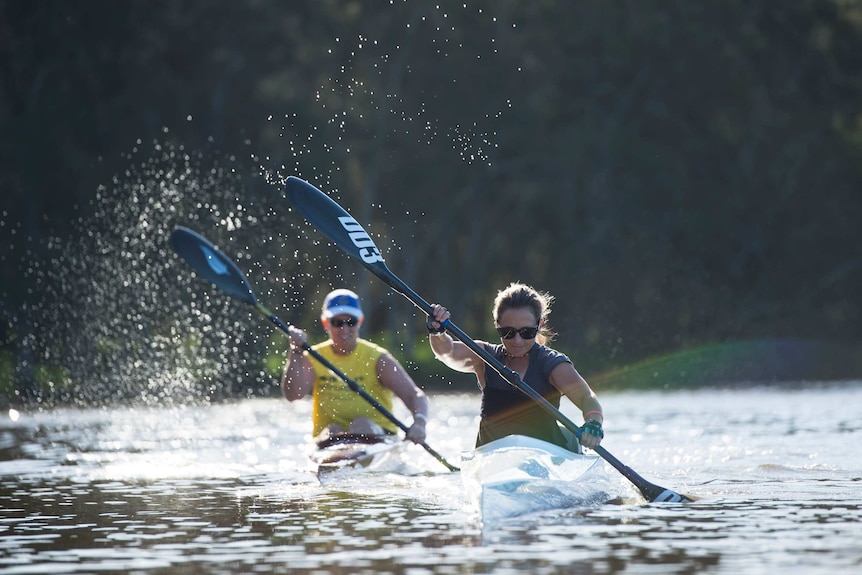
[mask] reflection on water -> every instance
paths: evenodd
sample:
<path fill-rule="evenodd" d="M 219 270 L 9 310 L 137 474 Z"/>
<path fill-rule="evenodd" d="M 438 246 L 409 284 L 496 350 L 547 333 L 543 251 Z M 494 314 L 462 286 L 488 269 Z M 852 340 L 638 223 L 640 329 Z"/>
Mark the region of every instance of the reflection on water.
<path fill-rule="evenodd" d="M 275 400 L 252 400 L 210 407 L 70 410 L 21 414 L 17 421 L 4 416 L 0 432 L 0 573 L 378 573 L 767 573 L 856 573 L 862 564 L 859 481 L 862 386 L 849 384 L 787 390 L 766 389 L 603 395 L 608 414 L 606 448 L 646 478 L 699 499 L 693 504 L 609 504 L 553 511 L 482 525 L 469 503 L 458 473 L 450 473 L 418 446 L 406 450 L 400 473 L 348 474 L 320 485 L 308 458 L 308 406 Z M 472 444 L 478 398 L 469 395 L 434 397 L 428 443 L 453 462 Z"/>

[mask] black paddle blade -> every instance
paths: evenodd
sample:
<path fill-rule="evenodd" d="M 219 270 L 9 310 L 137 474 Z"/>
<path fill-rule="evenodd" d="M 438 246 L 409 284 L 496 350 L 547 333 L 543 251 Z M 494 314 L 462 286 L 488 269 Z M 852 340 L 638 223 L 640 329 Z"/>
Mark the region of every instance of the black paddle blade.
<path fill-rule="evenodd" d="M 379 250 L 369 235 L 357 221 L 337 203 L 313 185 L 299 178 L 289 176 L 286 183 L 285 195 L 288 200 L 307 220 L 330 240 L 349 255 L 358 261 L 397 292 L 405 296 L 428 315 L 432 307 L 414 292 L 387 267 Z"/>
<path fill-rule="evenodd" d="M 385 265 L 381 253 L 369 235 L 355 219 L 338 204 L 313 185 L 297 177 L 291 176 L 287 178 L 285 193 L 286 197 L 309 222 L 334 243 L 351 256 L 367 266 Z"/>
<path fill-rule="evenodd" d="M 226 256 L 204 237 L 188 228 L 177 226 L 171 234 L 171 244 L 175 251 L 200 275 L 209 280 L 220 289 L 232 297 L 249 304 L 256 305 L 257 299 L 242 272 L 231 259 Z"/>
<path fill-rule="evenodd" d="M 602 446 L 600 445 L 593 448 L 594 451 L 603 458 L 625 477 L 633 483 L 649 502 L 681 502 L 685 503 L 694 501 L 693 499 L 664 487 L 659 486 L 648 481 L 642 477 L 629 467 L 625 465 Z"/>
<path fill-rule="evenodd" d="M 693 502 L 693 499 L 669 489 L 650 483 L 641 478 L 643 484 L 634 483 L 650 502 L 669 503 L 688 503 Z"/>
<path fill-rule="evenodd" d="M 691 503 L 695 501 L 688 497 L 675 492 L 670 490 L 665 490 L 660 495 L 651 500 L 652 502 L 673 503 Z"/>

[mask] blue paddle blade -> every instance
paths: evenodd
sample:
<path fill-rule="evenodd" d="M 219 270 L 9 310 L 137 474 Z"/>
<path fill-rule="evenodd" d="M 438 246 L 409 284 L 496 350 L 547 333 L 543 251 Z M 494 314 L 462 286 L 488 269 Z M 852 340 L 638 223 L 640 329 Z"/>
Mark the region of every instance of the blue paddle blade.
<path fill-rule="evenodd" d="M 205 238 L 192 230 L 178 225 L 171 234 L 171 244 L 175 251 L 201 276 L 209 280 L 220 289 L 232 297 L 249 304 L 256 305 L 257 299 L 243 273 L 236 264 Z"/>

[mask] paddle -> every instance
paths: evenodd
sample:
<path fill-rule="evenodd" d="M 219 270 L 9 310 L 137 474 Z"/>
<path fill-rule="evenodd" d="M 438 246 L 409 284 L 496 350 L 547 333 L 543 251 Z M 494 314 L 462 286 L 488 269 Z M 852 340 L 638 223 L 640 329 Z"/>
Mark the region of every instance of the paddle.
<path fill-rule="evenodd" d="M 245 276 L 235 263 L 201 235 L 185 227 L 179 226 L 171 233 L 171 242 L 174 249 L 195 271 L 232 297 L 253 306 L 263 315 L 285 333 L 289 335 L 289 326 L 273 314 L 258 301 Z M 307 342 L 303 342 L 302 348 L 339 378 L 389 420 L 405 432 L 410 429 L 354 381 L 349 378 L 310 346 Z M 451 471 L 459 469 L 446 461 L 443 457 L 423 441 L 420 445 Z"/>
<path fill-rule="evenodd" d="M 387 267 L 380 252 L 369 235 L 356 220 L 338 204 L 318 189 L 304 180 L 291 176 L 286 181 L 285 196 L 318 230 L 349 255 L 357 260 L 395 291 L 403 295 L 428 316 L 433 312 L 431 305 L 408 286 Z M 465 344 L 508 382 L 536 401 L 545 410 L 568 429 L 580 438 L 581 429 L 536 391 L 523 382 L 518 373 L 508 368 L 473 340 L 448 319 L 443 325 L 455 337 Z M 612 455 L 602 445 L 593 449 L 634 484 L 650 502 L 691 502 L 691 499 L 666 488 L 650 483 Z"/>

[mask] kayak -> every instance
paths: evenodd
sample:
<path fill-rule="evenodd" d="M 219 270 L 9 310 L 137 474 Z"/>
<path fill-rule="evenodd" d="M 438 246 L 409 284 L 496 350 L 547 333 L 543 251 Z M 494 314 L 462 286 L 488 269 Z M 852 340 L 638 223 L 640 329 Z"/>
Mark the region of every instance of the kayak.
<path fill-rule="evenodd" d="M 521 435 L 511 435 L 484 445 L 462 455 L 461 475 L 469 498 L 484 523 L 543 511 L 600 505 L 618 496 L 619 482 L 614 483 L 599 456 L 575 453 L 551 443 Z"/>
<path fill-rule="evenodd" d="M 395 435 L 386 435 L 382 436 L 351 433 L 333 434 L 324 440 L 317 443 L 317 450 L 309 456 L 316 465 L 318 478 L 341 470 L 378 467 L 384 462 L 392 458 L 403 444 L 400 438 Z"/>

